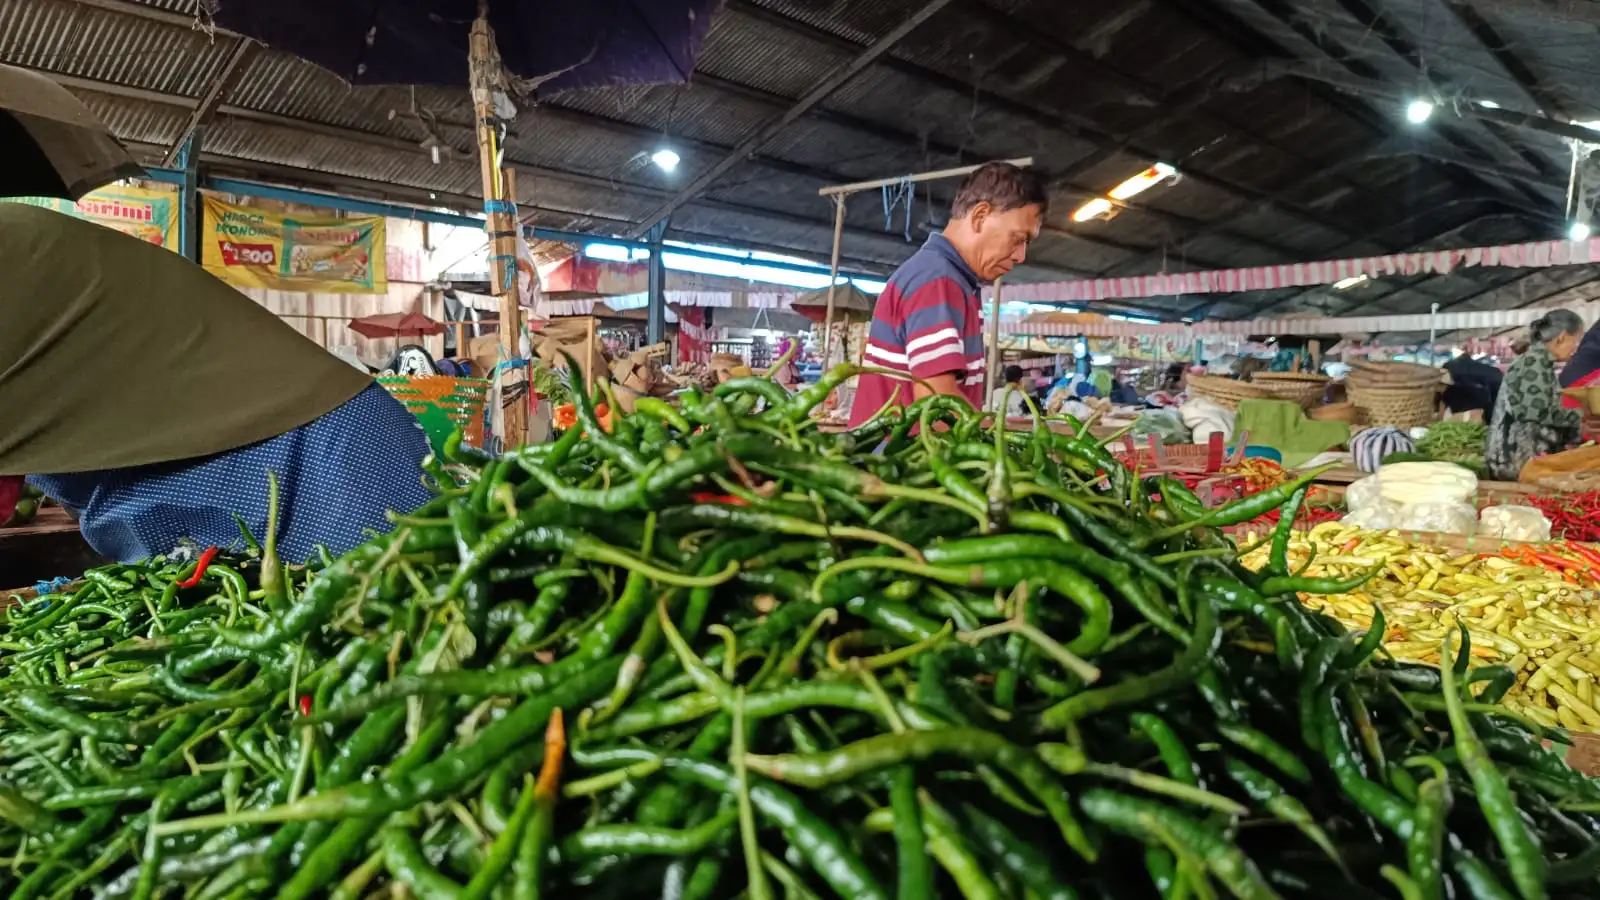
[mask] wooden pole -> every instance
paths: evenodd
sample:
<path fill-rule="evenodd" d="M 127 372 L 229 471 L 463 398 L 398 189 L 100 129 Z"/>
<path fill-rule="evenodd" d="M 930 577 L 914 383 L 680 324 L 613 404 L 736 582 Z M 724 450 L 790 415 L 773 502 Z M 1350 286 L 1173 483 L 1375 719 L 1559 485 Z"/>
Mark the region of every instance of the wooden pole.
<path fill-rule="evenodd" d="M 501 167 L 500 120 L 494 109 L 494 94 L 501 76 L 501 66 L 493 32 L 487 21 L 487 0 L 479 0 L 477 17 L 471 31 L 469 47 L 470 80 L 475 112 L 486 229 L 490 240 L 491 289 L 499 304 L 498 362 L 505 363 L 520 358 L 519 340 L 521 319 L 516 270 L 518 230 L 514 175 Z M 500 436 L 503 449 L 510 450 L 526 443 L 527 403 L 502 401 L 504 428 Z M 503 391 L 505 381 L 520 370 L 506 369 L 500 373 Z"/>
<path fill-rule="evenodd" d="M 819 190 L 820 196 L 842 196 L 861 191 L 893 186 L 909 183 L 917 183 L 967 175 L 986 164 L 979 164 L 873 180 L 827 187 Z M 1017 167 L 1030 167 L 1033 163 L 1033 157 L 1026 157 L 1001 161 Z"/>
<path fill-rule="evenodd" d="M 595 316 L 588 316 L 586 321 L 584 348 L 585 368 L 583 389 L 592 395 L 596 377 L 595 369 L 596 363 L 595 359 L 594 346 L 596 334 L 596 320 Z"/>
<path fill-rule="evenodd" d="M 831 353 L 835 295 L 841 249 L 842 233 L 845 216 L 845 195 L 834 197 L 836 207 L 831 256 L 829 281 L 824 326 L 822 364 L 825 370 L 831 365 Z"/>
<path fill-rule="evenodd" d="M 1002 279 L 997 279 L 993 285 L 993 310 L 989 330 L 988 352 L 986 360 L 984 389 L 983 396 L 985 404 L 997 386 L 997 366 L 1000 352 L 999 343 L 1001 330 L 1000 326 L 1002 294 Z M 1003 415 L 1003 410 L 999 413 Z"/>

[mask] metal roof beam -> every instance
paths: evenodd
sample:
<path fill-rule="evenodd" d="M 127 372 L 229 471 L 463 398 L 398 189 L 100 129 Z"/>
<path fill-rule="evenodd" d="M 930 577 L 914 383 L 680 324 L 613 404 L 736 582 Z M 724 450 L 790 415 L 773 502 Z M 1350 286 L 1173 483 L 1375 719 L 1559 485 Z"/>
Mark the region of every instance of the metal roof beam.
<path fill-rule="evenodd" d="M 216 112 L 221 115 L 271 126 L 281 127 L 375 148 L 417 154 L 422 153 L 418 145 L 405 139 L 375 134 L 221 104 Z M 637 196 L 663 198 L 670 196 L 666 190 L 601 177 L 538 166 L 510 160 L 506 164 L 522 173 L 600 190 L 620 191 Z M 183 96 L 53 73 L 46 73 L 70 88 L 172 106 L 195 109 L 199 101 Z M 778 210 L 754 207 L 708 198 L 694 200 L 695 205 L 760 218 L 817 228 L 820 232 L 831 228 L 831 222 Z M 1064 267 L 1033 266 L 1038 269 L 1077 278 L 1090 273 Z M 882 240 L 893 236 L 852 226 L 850 233 L 863 237 Z M 558 211 L 602 220 L 608 217 L 596 214 Z M 263 169 L 273 164 L 262 162 Z M 637 223 L 625 222 L 630 228 Z"/>
<path fill-rule="evenodd" d="M 983 158 L 970 151 L 896 129 L 881 123 L 826 108 L 815 108 L 809 115 L 821 121 L 872 136 L 884 141 L 916 148 L 961 163 L 977 161 Z M 790 98 L 739 83 L 696 72 L 692 84 L 696 87 L 703 87 L 771 105 L 786 106 L 794 101 Z M 1191 228 L 1207 224 L 1199 220 L 1134 201 L 1112 201 L 1118 208 L 1146 215 L 1178 227 Z M 1229 238 L 1289 259 L 1299 258 L 1301 251 L 1245 234 L 1223 230 Z M 1055 173 L 1050 183 L 1052 189 L 1082 195 L 1085 199 L 1102 196 L 1101 192 L 1072 181 L 1067 173 Z M 1093 240 L 1068 227 L 1047 229 L 1048 233 Z"/>
<path fill-rule="evenodd" d="M 1486 120 L 1564 138 L 1593 142 L 1600 140 L 1600 131 L 1570 122 L 1501 107 L 1484 107 L 1477 103 L 1465 102 L 1453 105 L 1453 111 L 1462 117 Z M 1294 77 L 1324 84 L 1348 92 L 1398 103 L 1410 98 L 1402 97 L 1398 90 L 1382 80 L 1328 71 L 1314 65 L 1287 66 L 1267 64 L 1262 70 L 1265 77 Z"/>
<path fill-rule="evenodd" d="M 881 64 L 910 78 L 967 96 L 979 95 L 994 107 L 1010 115 L 1029 120 L 1042 128 L 1069 136 L 1102 149 L 1120 147 L 1122 140 L 1081 117 L 1062 111 L 1048 111 L 1004 96 L 943 72 L 892 57 Z M 725 9 L 758 19 L 839 49 L 860 49 L 859 44 L 810 25 L 773 12 L 748 0 L 726 0 Z M 1267 196 L 1264 192 L 1194 168 L 1187 168 L 1184 173 L 1186 178 L 1232 195 L 1254 200 Z M 1348 237 L 1353 233 L 1348 225 L 1337 223 L 1297 204 L 1281 203 L 1285 212 L 1303 220 Z M 1125 149 L 1132 155 L 1145 160 L 1147 165 L 1171 155 L 1157 152 L 1151 148 L 1128 142 Z"/>
<path fill-rule="evenodd" d="M 920 9 L 858 54 L 849 62 L 834 69 L 784 113 L 761 126 L 742 140 L 721 160 L 697 176 L 676 195 L 649 216 L 646 222 L 631 235 L 637 238 L 658 222 L 668 218 L 680 206 L 692 199 L 745 159 L 758 151 L 786 128 L 874 63 L 908 35 L 950 4 L 954 0 L 928 0 Z"/>
<path fill-rule="evenodd" d="M 167 168 L 175 165 L 183 147 L 192 135 L 202 134 L 200 130 L 210 123 L 222 106 L 238 78 L 259 45 L 249 38 L 237 38 L 222 66 L 212 78 L 194 108 L 178 139 L 169 147 L 162 159 L 162 165 Z"/>
<path fill-rule="evenodd" d="M 1437 0 L 1464 30 L 1469 32 L 1482 49 L 1495 60 L 1511 81 L 1517 85 L 1523 96 L 1536 111 L 1553 113 L 1570 120 L 1571 115 L 1562 102 L 1542 83 L 1538 77 L 1510 48 L 1505 40 L 1481 14 L 1471 0 Z"/>
<path fill-rule="evenodd" d="M 1113 82 L 1146 105 L 1159 110 L 1168 110 L 1167 114 L 1137 129 L 1126 140 L 1138 140 L 1161 133 L 1174 121 L 1186 115 L 1198 113 L 1201 118 L 1240 138 L 1246 143 L 1271 152 L 1313 169 L 1325 171 L 1330 163 L 1313 159 L 1234 122 L 1203 110 L 1204 103 L 1215 93 L 1219 79 L 1226 72 L 1236 68 L 1236 64 L 1227 64 L 1209 73 L 1194 90 L 1181 92 L 1176 98 L 1159 87 L 1113 68 L 1096 55 L 1084 51 L 1010 14 L 990 7 L 977 0 L 964 0 L 963 8 L 1007 32 L 1015 39 L 1044 48 L 1054 57 L 1089 69 Z M 1341 178 L 1343 184 L 1389 205 L 1390 197 L 1375 188 L 1350 178 Z M 1120 150 L 1108 150 L 1072 165 L 1071 172 L 1080 172 L 1117 156 Z M 1171 109 L 1175 99 L 1180 108 Z"/>
<path fill-rule="evenodd" d="M 1415 70 L 1422 77 L 1428 77 L 1432 74 L 1426 60 L 1414 41 L 1404 31 L 1401 25 L 1395 21 L 1382 9 L 1369 4 L 1366 0 L 1334 0 L 1358 25 L 1371 31 L 1397 57 Z M 1520 158 L 1536 170 L 1543 172 L 1550 170 L 1550 162 L 1528 149 L 1510 140 L 1503 132 L 1480 123 L 1483 133 L 1515 158 Z M 1437 82 L 1448 89 L 1454 89 L 1453 82 L 1440 77 Z M 1447 140 L 1462 145 L 1453 135 L 1446 134 Z M 1318 51 L 1327 52 L 1322 43 L 1316 43 Z M 1339 46 L 1328 40 L 1331 46 Z"/>
<path fill-rule="evenodd" d="M 1575 280 L 1563 277 L 1570 274 L 1571 270 L 1559 269 L 1554 271 L 1533 272 L 1508 280 L 1486 292 L 1478 292 L 1459 301 L 1439 307 L 1441 311 L 1464 303 L 1486 294 L 1497 295 L 1515 286 L 1524 299 L 1510 306 L 1502 306 L 1492 301 L 1488 308 L 1511 309 L 1521 309 L 1547 302 L 1572 292 L 1581 290 L 1600 281 L 1600 275 L 1587 268 L 1582 274 L 1588 276 Z M 1535 289 L 1543 292 L 1531 298 L 1526 298 L 1527 284 L 1541 282 Z M 1466 330 L 1454 330 L 1439 334 L 1440 339 L 1452 338 Z M 1595 299 L 1591 296 L 1578 298 L 1580 302 Z M 1545 290 L 1552 281 L 1556 287 Z"/>
<path fill-rule="evenodd" d="M 1600 28 L 1600 5 L 1591 0 L 1479 0 L 1480 5 L 1499 13 L 1527 15 L 1531 18 L 1553 19 Z"/>

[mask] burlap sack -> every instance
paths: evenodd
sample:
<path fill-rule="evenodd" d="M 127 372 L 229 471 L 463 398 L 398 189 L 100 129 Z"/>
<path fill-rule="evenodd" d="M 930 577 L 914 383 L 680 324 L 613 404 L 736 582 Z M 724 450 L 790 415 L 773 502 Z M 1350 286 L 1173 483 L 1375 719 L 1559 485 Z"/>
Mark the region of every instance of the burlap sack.
<path fill-rule="evenodd" d="M 1600 445 L 1590 445 L 1567 451 L 1534 458 L 1525 465 L 1519 474 L 1519 482 L 1562 491 L 1584 491 L 1600 488 Z"/>

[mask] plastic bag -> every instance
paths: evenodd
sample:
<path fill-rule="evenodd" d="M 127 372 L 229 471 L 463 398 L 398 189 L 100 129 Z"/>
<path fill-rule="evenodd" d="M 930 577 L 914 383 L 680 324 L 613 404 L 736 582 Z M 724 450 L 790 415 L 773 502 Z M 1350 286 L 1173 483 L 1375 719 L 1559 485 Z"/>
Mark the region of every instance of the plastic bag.
<path fill-rule="evenodd" d="M 1167 444 L 1187 443 L 1191 440 L 1192 434 L 1189 428 L 1183 423 L 1181 415 L 1174 409 L 1150 410 L 1140 414 L 1132 429 L 1131 433 L 1136 436 L 1156 434 Z"/>
<path fill-rule="evenodd" d="M 1400 527 L 1396 524 L 1402 516 L 1403 508 L 1396 504 L 1377 501 L 1361 508 L 1351 507 L 1351 511 L 1340 520 L 1342 524 L 1375 531 L 1385 531 Z"/>
<path fill-rule="evenodd" d="M 1394 527 L 1402 530 L 1449 533 L 1467 535 L 1475 534 L 1478 524 L 1477 510 L 1471 505 L 1464 503 L 1416 503 L 1402 506 Z"/>
<path fill-rule="evenodd" d="M 1503 505 L 1484 508 L 1480 514 L 1479 533 L 1492 537 L 1506 540 L 1532 542 L 1549 540 L 1551 536 L 1551 522 L 1538 510 L 1532 507 Z"/>
<path fill-rule="evenodd" d="M 1212 433 L 1221 433 L 1224 444 L 1232 440 L 1235 417 L 1234 412 L 1212 401 L 1202 398 L 1192 398 L 1179 410 L 1183 423 L 1192 430 L 1192 438 L 1195 443 L 1206 443 Z"/>
<path fill-rule="evenodd" d="M 1378 505 L 1381 501 L 1381 484 L 1378 475 L 1369 475 L 1352 483 L 1347 487 L 1344 499 L 1348 510 L 1354 512 Z"/>

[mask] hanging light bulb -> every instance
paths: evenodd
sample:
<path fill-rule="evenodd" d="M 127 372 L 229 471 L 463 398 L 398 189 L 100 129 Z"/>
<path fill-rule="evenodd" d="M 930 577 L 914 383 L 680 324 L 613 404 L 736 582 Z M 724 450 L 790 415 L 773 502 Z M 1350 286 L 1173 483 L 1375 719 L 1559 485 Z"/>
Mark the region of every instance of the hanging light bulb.
<path fill-rule="evenodd" d="M 1587 223 L 1579 221 L 1572 224 L 1569 230 L 1569 237 L 1571 241 L 1578 242 L 1588 240 L 1592 232 L 1590 225 Z"/>
<path fill-rule="evenodd" d="M 659 168 L 666 172 L 673 172 L 677 167 L 680 161 L 680 155 L 669 148 L 662 148 L 653 153 L 650 158 Z"/>
<path fill-rule="evenodd" d="M 1408 121 L 1413 124 L 1420 125 L 1428 121 L 1435 109 L 1435 104 L 1427 100 L 1418 99 L 1411 102 L 1406 109 L 1406 116 Z"/>

